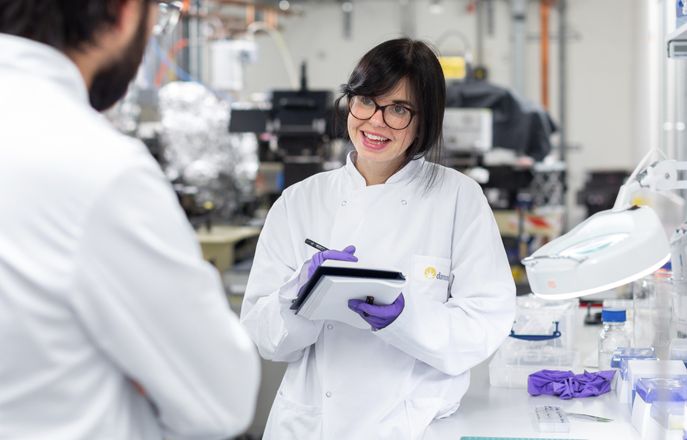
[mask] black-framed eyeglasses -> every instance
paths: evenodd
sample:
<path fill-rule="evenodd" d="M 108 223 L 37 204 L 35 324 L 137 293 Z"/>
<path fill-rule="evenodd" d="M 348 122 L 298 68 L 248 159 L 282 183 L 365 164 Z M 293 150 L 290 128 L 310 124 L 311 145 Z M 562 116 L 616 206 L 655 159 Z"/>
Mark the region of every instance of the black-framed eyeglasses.
<path fill-rule="evenodd" d="M 393 103 L 382 106 L 378 105 L 374 99 L 370 97 L 357 95 L 354 95 L 348 98 L 349 110 L 352 116 L 360 120 L 370 120 L 378 110 L 382 110 L 382 118 L 385 124 L 390 128 L 397 130 L 401 130 L 407 128 L 410 124 L 416 112 L 406 106 L 399 103 Z"/>
<path fill-rule="evenodd" d="M 161 36 L 169 34 L 174 28 L 178 22 L 183 8 L 183 1 L 157 1 L 158 6 L 159 8 L 157 21 L 153 29 L 153 34 L 156 36 Z"/>

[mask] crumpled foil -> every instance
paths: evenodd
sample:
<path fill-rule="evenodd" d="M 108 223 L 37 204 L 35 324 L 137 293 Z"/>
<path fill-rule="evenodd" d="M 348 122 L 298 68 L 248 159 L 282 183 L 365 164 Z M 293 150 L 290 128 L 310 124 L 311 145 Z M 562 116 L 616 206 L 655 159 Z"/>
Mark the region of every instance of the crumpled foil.
<path fill-rule="evenodd" d="M 194 186 L 198 189 L 197 198 L 199 204 L 210 200 L 215 206 L 217 217 L 228 220 L 235 215 L 240 202 L 251 197 L 258 167 L 257 148 L 257 140 L 253 134 L 229 134 L 228 129 L 230 114 L 230 103 L 220 99 L 201 84 L 190 82 L 171 82 L 159 89 L 159 102 L 162 129 L 161 140 L 165 146 L 166 173 L 172 182 L 180 178 L 186 184 Z"/>

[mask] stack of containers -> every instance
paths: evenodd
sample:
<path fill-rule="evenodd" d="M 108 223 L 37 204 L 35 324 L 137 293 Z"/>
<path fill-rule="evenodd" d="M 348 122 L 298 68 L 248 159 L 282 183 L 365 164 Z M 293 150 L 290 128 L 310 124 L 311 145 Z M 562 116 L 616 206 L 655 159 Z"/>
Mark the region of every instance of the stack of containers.
<path fill-rule="evenodd" d="M 636 393 L 632 410 L 632 424 L 643 437 L 654 439 L 674 437 L 681 440 L 682 429 L 684 424 L 684 407 L 687 400 L 687 376 L 678 376 L 671 378 L 644 378 L 638 380 L 635 387 Z"/>
<path fill-rule="evenodd" d="M 616 350 L 611 360 L 611 367 L 619 370 L 616 380 L 615 390 L 619 401 L 630 406 L 632 395 L 632 387 L 629 380 L 628 373 L 628 360 L 656 360 L 654 349 L 652 347 L 644 348 L 637 348 L 623 347 Z"/>

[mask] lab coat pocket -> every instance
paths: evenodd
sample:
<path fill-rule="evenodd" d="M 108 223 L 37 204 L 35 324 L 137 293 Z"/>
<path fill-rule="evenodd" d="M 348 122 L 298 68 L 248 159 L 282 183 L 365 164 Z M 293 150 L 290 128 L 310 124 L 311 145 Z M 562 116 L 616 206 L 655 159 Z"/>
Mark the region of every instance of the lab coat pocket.
<path fill-rule="evenodd" d="M 452 279 L 451 270 L 451 259 L 433 256 L 413 255 L 412 259 L 410 281 L 413 294 L 425 295 L 430 298 L 442 302 L 447 302 L 449 295 L 450 279 Z"/>
<path fill-rule="evenodd" d="M 278 392 L 272 407 L 265 431 L 264 439 L 296 440 L 321 438 L 322 418 L 322 412 L 320 408 L 314 406 L 302 404 L 288 399 Z"/>

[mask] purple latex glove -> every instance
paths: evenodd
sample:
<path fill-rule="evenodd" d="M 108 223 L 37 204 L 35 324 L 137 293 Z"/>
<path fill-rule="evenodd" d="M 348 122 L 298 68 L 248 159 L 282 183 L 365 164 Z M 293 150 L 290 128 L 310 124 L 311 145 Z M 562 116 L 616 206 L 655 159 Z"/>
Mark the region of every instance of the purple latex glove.
<path fill-rule="evenodd" d="M 308 269 L 308 279 L 311 278 L 317 268 L 326 260 L 335 260 L 356 262 L 358 259 L 354 254 L 356 250 L 355 246 L 349 245 L 342 251 L 329 249 L 329 250 L 318 252 L 313 255 Z"/>
<path fill-rule="evenodd" d="M 402 292 L 394 302 L 388 305 L 381 305 L 367 304 L 364 300 L 352 299 L 348 301 L 348 308 L 359 314 L 364 320 L 370 324 L 373 330 L 379 330 L 384 328 L 393 322 L 402 312 L 405 304 Z"/>
<path fill-rule="evenodd" d="M 558 396 L 565 400 L 577 397 L 584 397 L 597 396 L 610 391 L 613 377 L 615 374 L 615 370 L 610 370 L 595 372 L 586 372 L 576 375 L 571 371 L 547 370 L 541 370 L 528 376 L 528 391 L 532 396 L 536 396 L 544 394 Z"/>

